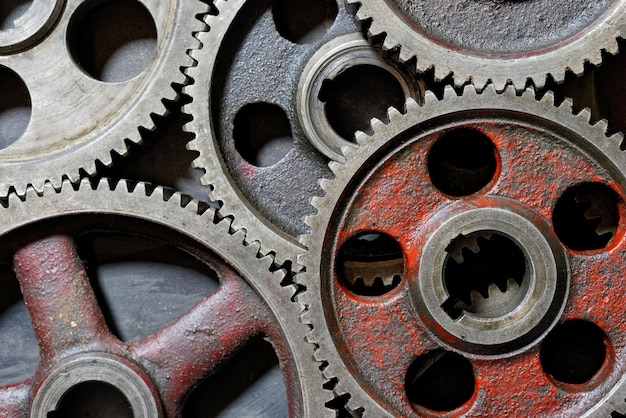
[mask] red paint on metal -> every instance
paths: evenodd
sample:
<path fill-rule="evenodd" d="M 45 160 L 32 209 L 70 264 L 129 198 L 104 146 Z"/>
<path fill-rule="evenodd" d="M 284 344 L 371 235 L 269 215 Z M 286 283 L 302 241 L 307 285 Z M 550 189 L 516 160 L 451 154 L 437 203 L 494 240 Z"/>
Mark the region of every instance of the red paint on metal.
<path fill-rule="evenodd" d="M 2 410 L 0 410 L 0 418 L 28 418 L 28 407 L 30 391 L 29 381 L 24 383 L 16 384 L 3 387 L 0 388 L 0 405 L 2 405 Z"/>

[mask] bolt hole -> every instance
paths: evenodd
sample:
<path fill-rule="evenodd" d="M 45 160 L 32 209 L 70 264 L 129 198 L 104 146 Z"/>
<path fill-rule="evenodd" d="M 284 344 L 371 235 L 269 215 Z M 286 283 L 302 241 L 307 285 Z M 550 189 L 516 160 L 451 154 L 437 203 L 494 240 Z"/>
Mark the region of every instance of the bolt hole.
<path fill-rule="evenodd" d="M 317 99 L 325 103 L 325 113 L 329 124 L 334 131 L 345 140 L 354 142 L 354 133 L 358 130 L 371 133 L 370 119 L 374 117 L 387 122 L 387 113 L 389 106 L 403 111 L 406 98 L 400 82 L 388 71 L 375 65 L 358 65 L 347 69 L 332 79 L 324 80 Z"/>
<path fill-rule="evenodd" d="M 572 320 L 556 326 L 554 330 L 550 332 L 543 342 L 540 351 L 540 360 L 544 371 L 558 381 L 567 384 L 582 384 L 588 382 L 600 369 L 605 361 L 607 349 L 604 332 L 595 324 L 581 320 Z"/>
<path fill-rule="evenodd" d="M 3 0 L 0 4 L 0 31 L 14 29 L 15 27 L 15 21 L 24 15 L 32 5 L 34 0 Z"/>
<path fill-rule="evenodd" d="M 1 97 L 0 104 L 0 149 L 5 149 L 14 143 L 23 135 L 27 128 L 30 121 L 32 111 L 30 94 L 25 84 L 18 74 L 7 68 L 0 66 L 0 92 Z"/>
<path fill-rule="evenodd" d="M 437 412 L 451 411 L 463 405 L 472 398 L 475 388 L 475 380 L 472 365 L 468 360 L 458 354 L 442 350 L 436 350 L 417 358 L 409 368 L 405 385 L 407 396 L 414 408 L 422 407 Z"/>
<path fill-rule="evenodd" d="M 553 223 L 555 231 L 560 240 L 569 248 L 576 251 L 598 250 L 607 247 L 615 236 L 620 222 L 619 206 L 621 199 L 613 189 L 601 183 L 583 183 L 566 190 L 556 203 L 553 213 Z"/>
<path fill-rule="evenodd" d="M 459 319 L 463 312 L 469 312 L 485 318 L 492 318 L 502 316 L 516 308 L 524 297 L 522 285 L 526 274 L 526 258 L 524 252 L 510 239 L 504 236 L 493 232 L 482 231 L 464 235 L 460 235 L 453 240 L 446 249 L 448 254 L 444 266 L 444 283 L 449 295 L 448 299 L 440 306 L 454 320 Z"/>
<path fill-rule="evenodd" d="M 283 109 L 276 105 L 265 103 L 253 103 L 245 106 L 235 115 L 233 134 L 236 149 L 243 158 L 252 165 L 263 167 L 274 165 L 280 161 L 293 147 L 293 140 L 291 128 L 287 115 Z"/>
<path fill-rule="evenodd" d="M 435 187 L 445 194 L 456 197 L 468 196 L 479 191 L 492 181 L 497 170 L 496 151 L 494 145 L 488 137 L 476 130 L 461 128 L 446 133 L 433 145 L 428 156 L 428 168 L 431 180 Z"/>
<path fill-rule="evenodd" d="M 382 233 L 368 232 L 356 235 L 345 242 L 340 248 L 337 259 L 337 270 L 338 276 L 343 285 L 353 293 L 363 296 L 381 296 L 391 291 L 401 283 L 404 269 L 404 260 L 401 247 L 391 236 Z"/>
<path fill-rule="evenodd" d="M 156 56 L 157 46 L 157 32 L 155 23 L 150 13 L 143 4 L 137 1 L 117 0 L 110 0 L 99 3 L 89 2 L 78 11 L 72 18 L 68 32 L 68 42 L 73 59 L 86 72 L 95 79 L 106 82 L 121 82 L 129 80 L 143 72 L 152 62 Z"/>
<path fill-rule="evenodd" d="M 281 36 L 292 42 L 302 44 L 312 42 L 324 36 L 328 29 L 333 23 L 338 13 L 338 9 L 335 0 L 277 0 L 273 6 L 273 16 L 276 27 Z"/>
<path fill-rule="evenodd" d="M 105 382 L 93 381 L 89 381 L 76 385 L 63 395 L 55 411 L 51 411 L 47 413 L 47 418 L 82 418 L 86 417 L 101 418 L 133 418 L 134 416 L 131 405 L 123 393 L 113 386 Z"/>

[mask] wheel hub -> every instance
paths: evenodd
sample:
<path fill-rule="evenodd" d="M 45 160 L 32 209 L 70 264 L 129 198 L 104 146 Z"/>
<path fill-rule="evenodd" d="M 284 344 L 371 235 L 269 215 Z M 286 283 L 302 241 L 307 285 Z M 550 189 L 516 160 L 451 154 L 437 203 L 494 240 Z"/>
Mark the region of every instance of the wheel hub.
<path fill-rule="evenodd" d="M 562 251 L 550 236 L 548 226 L 535 215 L 505 199 L 493 199 L 491 207 L 474 207 L 459 203 L 446 211 L 425 229 L 434 231 L 424 246 L 419 271 L 411 289 L 418 311 L 428 313 L 431 328 L 443 341 L 461 349 L 477 353 L 509 352 L 530 343 L 551 325 L 562 307 L 567 286 L 566 265 Z"/>
<path fill-rule="evenodd" d="M 78 356 L 70 359 L 57 367 L 48 375 L 38 388 L 34 398 L 31 410 L 31 416 L 35 418 L 45 418 L 63 416 L 65 407 L 91 415 L 103 412 L 99 408 L 105 408 L 110 415 L 115 411 L 115 416 L 126 417 L 161 417 L 158 396 L 148 377 L 130 363 L 122 358 L 106 354 L 91 353 L 88 355 Z M 71 400 L 76 401 L 71 395 L 82 389 L 91 391 L 94 395 L 105 398 L 98 403 L 89 405 L 86 401 L 78 404 L 67 405 Z M 79 400 L 87 397 L 82 395 Z"/>

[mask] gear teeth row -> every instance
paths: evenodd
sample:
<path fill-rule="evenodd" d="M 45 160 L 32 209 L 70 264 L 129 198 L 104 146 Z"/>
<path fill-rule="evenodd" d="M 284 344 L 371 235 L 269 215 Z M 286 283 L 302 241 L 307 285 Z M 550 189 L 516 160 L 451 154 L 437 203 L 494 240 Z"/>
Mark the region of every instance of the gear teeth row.
<path fill-rule="evenodd" d="M 480 251 L 480 246 L 477 240 L 480 238 L 488 240 L 492 240 L 493 234 L 488 232 L 483 232 L 480 234 L 475 234 L 456 239 L 446 250 L 450 257 L 458 264 L 462 264 L 464 261 L 463 250 L 467 249 L 476 254 Z"/>
<path fill-rule="evenodd" d="M 369 262 L 345 261 L 343 264 L 344 275 L 349 284 L 356 285 L 358 281 L 362 281 L 364 286 L 371 287 L 375 285 L 376 281 L 380 281 L 385 286 L 391 286 L 396 278 L 402 278 L 403 272 L 404 262 L 402 258 L 388 260 Z"/>

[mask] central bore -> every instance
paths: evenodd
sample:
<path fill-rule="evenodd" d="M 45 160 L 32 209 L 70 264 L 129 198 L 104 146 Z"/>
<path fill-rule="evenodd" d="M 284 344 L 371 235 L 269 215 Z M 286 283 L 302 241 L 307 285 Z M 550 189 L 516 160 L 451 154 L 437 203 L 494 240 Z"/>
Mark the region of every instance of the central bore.
<path fill-rule="evenodd" d="M 451 319 L 457 320 L 466 312 L 482 318 L 497 318 L 512 312 L 524 299 L 526 286 L 527 262 L 524 251 L 510 238 L 500 233 L 488 231 L 479 231 L 464 235 L 457 235 L 445 249 L 447 253 L 443 268 L 443 276 L 444 286 L 449 296 L 444 302 L 441 307 Z"/>

